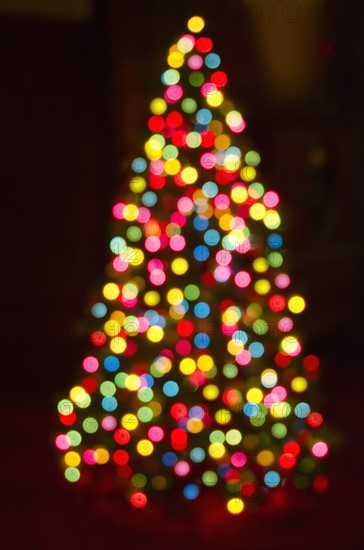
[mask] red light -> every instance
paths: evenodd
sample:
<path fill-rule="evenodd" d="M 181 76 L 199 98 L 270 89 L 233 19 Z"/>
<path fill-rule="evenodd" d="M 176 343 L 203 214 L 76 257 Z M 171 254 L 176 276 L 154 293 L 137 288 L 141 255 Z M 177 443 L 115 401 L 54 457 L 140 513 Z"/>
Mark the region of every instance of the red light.
<path fill-rule="evenodd" d="M 178 451 L 184 450 L 187 446 L 187 433 L 183 430 L 179 428 L 172 430 L 171 437 L 171 444 L 173 448 L 174 449 Z"/>
<path fill-rule="evenodd" d="M 295 465 L 296 461 L 295 457 L 290 453 L 284 453 L 279 459 L 279 463 L 281 467 L 285 469 L 289 469 L 293 467 Z"/>
<path fill-rule="evenodd" d="M 215 135 L 212 131 L 208 130 L 207 131 L 203 131 L 201 134 L 201 145 L 206 148 L 212 147 L 214 143 L 215 139 Z"/>
<path fill-rule="evenodd" d="M 223 87 L 227 84 L 228 80 L 227 74 L 222 71 L 215 71 L 211 76 L 211 82 L 213 82 L 218 88 L 222 88 Z"/>
<path fill-rule="evenodd" d="M 173 134 L 172 138 L 172 142 L 175 146 L 180 147 L 182 147 L 186 145 L 186 140 L 187 132 L 183 130 L 178 130 Z"/>
<path fill-rule="evenodd" d="M 164 176 L 160 175 L 153 175 L 153 174 L 149 176 L 149 181 L 150 187 L 157 190 L 157 189 L 161 189 L 165 186 L 166 182 L 166 178 Z"/>
<path fill-rule="evenodd" d="M 90 339 L 91 343 L 96 346 L 103 346 L 106 342 L 107 339 L 105 334 L 103 332 L 99 331 L 95 331 L 91 334 Z"/>
<path fill-rule="evenodd" d="M 136 508 L 143 508 L 147 503 L 147 496 L 142 492 L 136 492 L 131 495 L 130 500 L 131 504 Z"/>
<path fill-rule="evenodd" d="M 96 391 L 98 387 L 98 385 L 95 379 L 90 377 L 87 377 L 82 380 L 82 386 L 88 393 L 92 393 Z"/>
<path fill-rule="evenodd" d="M 76 419 L 76 415 L 75 412 L 73 412 L 69 415 L 64 415 L 60 414 L 59 417 L 62 424 L 66 426 L 69 426 L 75 423 Z"/>
<path fill-rule="evenodd" d="M 183 121 L 183 117 L 182 116 L 179 112 L 173 111 L 172 112 L 168 114 L 167 119 L 168 124 L 169 124 L 177 128 L 182 125 Z"/>
<path fill-rule="evenodd" d="M 191 322 L 187 320 L 182 320 L 184 321 L 179 322 L 177 326 L 177 331 L 179 335 L 185 337 L 190 336 L 193 332 L 194 328 L 192 322 Z"/>
<path fill-rule="evenodd" d="M 115 431 L 114 436 L 115 441 L 121 445 L 123 445 L 127 444 L 130 440 L 130 434 L 127 430 L 123 429 L 120 428 Z"/>
<path fill-rule="evenodd" d="M 210 52 L 213 46 L 213 43 L 211 39 L 207 37 L 202 37 L 197 40 L 195 46 L 197 50 L 198 51 L 202 53 L 206 53 Z"/>
<path fill-rule="evenodd" d="M 171 408 L 170 413 L 171 411 L 171 415 L 175 420 L 179 420 L 186 417 L 188 413 L 188 410 L 186 406 L 182 403 L 175 403 Z"/>
<path fill-rule="evenodd" d="M 293 455 L 293 456 L 297 456 L 300 452 L 300 447 L 298 443 L 294 441 L 291 441 L 285 444 L 283 449 L 285 453 L 289 453 Z"/>
<path fill-rule="evenodd" d="M 283 296 L 279 295 L 273 295 L 269 300 L 269 306 L 271 310 L 275 312 L 279 312 L 283 310 L 285 308 L 286 302 Z"/>
<path fill-rule="evenodd" d="M 129 456 L 127 452 L 123 450 L 118 450 L 114 452 L 113 457 L 114 462 L 120 466 L 122 466 L 126 465 L 129 460 Z"/>
<path fill-rule="evenodd" d="M 316 428 L 321 426 L 323 422 L 323 417 L 320 413 L 316 412 L 312 412 L 308 415 L 307 420 L 308 424 L 312 427 Z"/>
<path fill-rule="evenodd" d="M 209 287 L 215 286 L 216 285 L 216 281 L 212 273 L 210 272 L 206 272 L 202 275 L 201 279 L 203 284 Z"/>
<path fill-rule="evenodd" d="M 248 497 L 248 498 L 253 496 L 255 494 L 256 490 L 254 483 L 250 482 L 244 482 L 241 487 L 241 492 L 242 496 Z"/>
<path fill-rule="evenodd" d="M 290 356 L 278 352 L 275 356 L 275 361 L 276 365 L 282 368 L 284 368 L 288 366 L 290 364 L 291 360 Z"/>
<path fill-rule="evenodd" d="M 327 477 L 328 476 L 320 475 L 316 477 L 313 483 L 314 488 L 318 491 L 321 492 L 325 491 L 327 488 L 329 484 L 329 481 Z"/>
<path fill-rule="evenodd" d="M 163 117 L 159 116 L 155 115 L 157 116 L 153 116 L 149 119 L 148 124 L 149 129 L 154 132 L 158 132 L 162 130 L 164 127 L 165 123 Z"/>
<path fill-rule="evenodd" d="M 319 360 L 317 356 L 311 354 L 311 355 L 306 356 L 303 362 L 305 369 L 309 371 L 314 371 L 318 369 L 319 365 Z"/>

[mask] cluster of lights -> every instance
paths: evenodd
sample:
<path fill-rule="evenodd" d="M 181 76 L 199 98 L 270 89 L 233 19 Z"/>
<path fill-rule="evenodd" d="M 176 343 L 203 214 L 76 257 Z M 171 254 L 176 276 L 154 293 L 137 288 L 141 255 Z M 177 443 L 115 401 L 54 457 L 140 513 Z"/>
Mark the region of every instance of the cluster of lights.
<path fill-rule="evenodd" d="M 328 444 L 318 435 L 324 418 L 306 402 L 309 384 L 318 378 L 319 359 L 312 354 L 302 358 L 302 345 L 295 331 L 295 317 L 305 310 L 305 299 L 290 290 L 291 279 L 283 269 L 282 237 L 280 233 L 279 195 L 258 181 L 259 154 L 236 140 L 246 127 L 243 117 L 224 96 L 228 77 L 220 68 L 220 59 L 210 38 L 199 35 L 205 25 L 201 17 L 190 18 L 187 32 L 169 50 L 166 70 L 162 73 L 163 94 L 151 102 L 148 126 L 151 134 L 145 144 L 143 155 L 133 160 L 128 196 L 112 208 L 119 232 L 110 241 L 113 259 L 107 269 L 108 280 L 91 312 L 99 327 L 89 336 L 95 350 L 83 360 L 84 377 L 57 406 L 63 429 L 54 441 L 62 453 L 65 477 L 70 483 L 79 481 L 83 467 L 114 464 L 117 476 L 128 482 L 130 503 L 137 508 L 145 507 L 151 491 L 167 491 L 176 477 L 184 480 L 182 494 L 186 500 L 195 500 L 201 492 L 222 484 L 228 493 L 227 511 L 239 515 L 252 498 L 289 480 L 298 488 L 326 489 L 327 477 L 318 474 L 318 461 L 328 453 Z M 160 469 L 151 474 L 139 466 L 151 456 Z"/>

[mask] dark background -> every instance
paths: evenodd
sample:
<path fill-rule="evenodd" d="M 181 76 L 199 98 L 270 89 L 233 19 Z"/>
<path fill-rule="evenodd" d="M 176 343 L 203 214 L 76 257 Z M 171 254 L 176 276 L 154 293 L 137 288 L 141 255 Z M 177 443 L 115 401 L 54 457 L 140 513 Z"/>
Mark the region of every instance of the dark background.
<path fill-rule="evenodd" d="M 231 545 L 238 548 L 360 548 L 362 543 L 361 514 L 363 510 L 361 345 L 363 341 L 362 306 L 362 262 L 363 162 L 362 143 L 363 63 L 361 2 L 306 0 L 286 2 L 200 0 L 180 2 L 144 1 L 12 1 L 0 4 L 1 87 L 0 91 L 3 228 L 1 238 L 2 273 L 6 276 L 2 298 L 2 440 L 1 499 L 4 511 L 1 535 L 4 549 L 95 548 L 171 548 Z M 282 195 L 289 262 L 296 289 L 301 289 L 309 304 L 303 322 L 307 330 L 306 349 L 320 355 L 322 364 L 322 406 L 327 422 L 336 426 L 338 446 L 327 460 L 331 484 L 326 496 L 298 504 L 295 509 L 234 518 L 216 512 L 213 502 L 203 503 L 202 513 L 174 511 L 167 520 L 156 507 L 138 513 L 126 507 L 91 501 L 65 487 L 52 446 L 55 402 L 76 378 L 85 344 L 82 324 L 92 292 L 102 280 L 106 258 L 111 205 L 124 193 L 123 175 L 130 160 L 141 153 L 150 101 L 158 92 L 167 49 L 185 27 L 186 19 L 197 13 L 207 18 L 206 34 L 212 37 L 230 79 L 227 92 L 243 113 L 251 142 L 263 156 L 263 174 Z"/>

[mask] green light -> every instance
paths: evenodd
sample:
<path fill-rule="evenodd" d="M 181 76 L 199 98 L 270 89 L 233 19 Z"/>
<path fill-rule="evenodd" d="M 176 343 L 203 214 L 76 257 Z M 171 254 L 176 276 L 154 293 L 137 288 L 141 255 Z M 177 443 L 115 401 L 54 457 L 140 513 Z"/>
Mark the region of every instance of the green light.
<path fill-rule="evenodd" d="M 114 381 L 117 387 L 121 388 L 125 388 L 125 381 L 128 375 L 124 372 L 120 372 L 115 376 Z"/>
<path fill-rule="evenodd" d="M 68 432 L 67 435 L 70 439 L 71 443 L 71 446 L 77 446 L 81 443 L 82 439 L 82 438 L 81 434 L 78 431 L 72 430 Z"/>
<path fill-rule="evenodd" d="M 192 301 L 198 299 L 200 295 L 200 291 L 199 287 L 193 284 L 190 284 L 186 286 L 184 290 L 184 294 L 187 300 L 191 300 Z"/>
<path fill-rule="evenodd" d="M 238 374 L 238 368 L 235 366 L 237 365 L 229 364 L 225 364 L 223 368 L 223 373 L 225 377 L 231 379 L 235 378 Z"/>
<path fill-rule="evenodd" d="M 92 417 L 88 417 L 83 421 L 82 425 L 83 429 L 86 433 L 95 433 L 98 429 L 98 423 L 96 419 Z"/>
<path fill-rule="evenodd" d="M 76 482 L 79 480 L 80 476 L 80 471 L 76 468 L 74 467 L 70 467 L 66 469 L 64 473 L 66 479 L 70 482 Z"/>
<path fill-rule="evenodd" d="M 189 75 L 189 82 L 192 86 L 197 87 L 201 86 L 204 82 L 204 76 L 201 72 L 197 71 L 194 72 Z"/>

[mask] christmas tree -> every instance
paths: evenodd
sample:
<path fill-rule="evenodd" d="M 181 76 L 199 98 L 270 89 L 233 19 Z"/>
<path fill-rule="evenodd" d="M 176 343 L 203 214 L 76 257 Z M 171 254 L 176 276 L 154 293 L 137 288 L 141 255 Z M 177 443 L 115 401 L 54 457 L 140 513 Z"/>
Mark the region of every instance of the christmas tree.
<path fill-rule="evenodd" d="M 54 442 L 61 453 L 65 478 L 74 484 L 91 472 L 112 471 L 116 484 L 124 488 L 126 497 L 135 508 L 143 508 L 153 493 L 166 494 L 171 490 L 190 501 L 215 490 L 225 495 L 228 512 L 238 514 L 256 498 L 281 487 L 325 489 L 327 478 L 320 473 L 321 459 L 328 453 L 328 444 L 323 438 L 323 417 L 312 404 L 312 388 L 318 376 L 319 359 L 313 354 L 304 355 L 295 327 L 298 315 L 305 309 L 305 299 L 291 289 L 291 279 L 285 270 L 278 193 L 259 182 L 260 155 L 249 147 L 244 137 L 245 121 L 224 93 L 229 76 L 222 70 L 211 39 L 200 34 L 205 22 L 197 15 L 188 21 L 188 31 L 169 50 L 166 69 L 161 76 L 163 92 L 150 103 L 149 134 L 143 153 L 131 162 L 129 189 L 112 210 L 116 231 L 110 243 L 112 259 L 106 270 L 107 280 L 91 310 L 94 328 L 89 335 L 92 349 L 83 360 L 82 378 L 57 405 L 62 427 Z"/>

